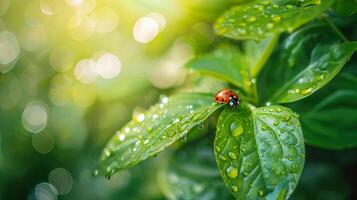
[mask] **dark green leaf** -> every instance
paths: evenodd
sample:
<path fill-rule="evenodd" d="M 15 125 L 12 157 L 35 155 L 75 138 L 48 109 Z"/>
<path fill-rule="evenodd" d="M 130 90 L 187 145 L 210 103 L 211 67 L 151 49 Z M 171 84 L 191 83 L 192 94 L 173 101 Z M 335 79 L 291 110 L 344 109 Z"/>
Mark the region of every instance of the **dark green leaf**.
<path fill-rule="evenodd" d="M 357 1 L 355 0 L 338 0 L 334 6 L 336 13 L 342 16 L 349 16 L 357 12 Z"/>
<path fill-rule="evenodd" d="M 192 128 L 201 123 L 210 115 L 221 106 L 213 103 L 213 94 L 195 93 L 183 93 L 172 96 L 171 98 L 163 97 L 160 102 L 144 113 L 140 114 L 136 117 L 119 131 L 117 131 L 104 150 L 101 159 L 98 172 L 102 173 L 109 176 L 119 169 L 130 167 L 147 158 L 154 156 L 182 137 L 184 137 Z"/>
<path fill-rule="evenodd" d="M 224 200 L 229 199 L 233 199 L 231 195 L 226 188 L 223 181 L 220 176 L 215 162 L 212 145 L 210 141 L 206 139 L 202 139 L 199 143 L 189 144 L 175 153 L 166 166 L 160 171 L 159 182 L 161 188 L 168 199 L 185 199 L 189 200 L 194 199 L 198 199 L 213 200 L 220 199 Z"/>
<path fill-rule="evenodd" d="M 304 131 L 304 135 L 307 140 L 308 144 L 331 149 L 339 149 L 355 147 L 357 146 L 357 87 L 357 76 L 353 76 L 349 74 L 342 73 L 327 86 L 317 93 L 306 99 L 294 105 L 295 109 L 301 113 L 301 120 Z"/>
<path fill-rule="evenodd" d="M 304 142 L 301 127 L 297 115 L 287 108 L 280 106 L 272 106 L 260 108 L 255 108 L 243 103 L 241 109 L 226 109 L 221 115 L 218 122 L 215 143 L 215 154 L 218 167 L 226 185 L 237 199 L 282 198 L 288 198 L 291 194 L 296 186 L 303 168 L 304 162 Z"/>
<path fill-rule="evenodd" d="M 313 24 L 296 31 L 285 39 L 273 55 L 263 72 L 259 80 L 260 94 L 263 99 L 267 99 L 272 102 L 284 103 L 296 101 L 310 95 L 322 87 L 334 77 L 350 58 L 353 53 L 357 48 L 357 42 L 348 42 L 339 44 L 340 40 L 337 35 L 332 32 L 325 24 Z"/>
<path fill-rule="evenodd" d="M 274 0 L 270 1 L 267 0 L 263 1 L 258 1 L 240 6 L 234 7 L 223 14 L 216 22 L 214 27 L 217 34 L 236 39 L 254 39 L 259 40 L 268 36 L 286 31 L 290 32 L 307 22 L 318 16 L 327 9 L 334 3 L 334 0 L 311 0 L 303 1 L 289 0 L 285 1 L 279 0 Z"/>
<path fill-rule="evenodd" d="M 198 71 L 202 73 L 217 77 L 244 89 L 248 90 L 251 84 L 251 79 L 256 76 L 269 57 L 277 41 L 278 36 L 274 37 L 268 38 L 259 43 L 252 41 L 248 41 L 244 43 L 242 49 L 239 48 L 232 45 L 224 45 L 220 47 L 213 52 L 209 54 L 203 55 L 191 61 L 187 64 L 187 67 Z"/>
<path fill-rule="evenodd" d="M 306 162 L 304 170 L 300 179 L 300 182 L 294 193 L 290 199 L 293 200 L 319 199 L 328 200 L 344 200 L 349 199 L 349 187 L 344 176 L 344 171 L 336 166 L 334 162 L 327 163 L 321 162 L 317 162 L 313 160 Z M 318 158 L 316 155 L 314 158 Z"/>

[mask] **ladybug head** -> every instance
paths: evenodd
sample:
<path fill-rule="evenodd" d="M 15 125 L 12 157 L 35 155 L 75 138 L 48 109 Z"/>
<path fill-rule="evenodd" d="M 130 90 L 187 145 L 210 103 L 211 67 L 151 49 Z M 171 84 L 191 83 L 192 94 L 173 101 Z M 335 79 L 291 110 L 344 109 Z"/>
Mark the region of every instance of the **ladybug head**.
<path fill-rule="evenodd" d="M 239 100 L 235 98 L 231 98 L 228 104 L 233 107 L 236 108 L 239 104 Z"/>

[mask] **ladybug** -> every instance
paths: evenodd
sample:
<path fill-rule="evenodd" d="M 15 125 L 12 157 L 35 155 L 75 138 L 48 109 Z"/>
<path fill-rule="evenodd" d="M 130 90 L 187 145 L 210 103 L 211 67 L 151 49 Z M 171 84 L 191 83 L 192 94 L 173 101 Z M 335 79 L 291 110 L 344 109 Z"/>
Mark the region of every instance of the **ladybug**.
<path fill-rule="evenodd" d="M 216 93 L 214 97 L 215 102 L 220 103 L 228 104 L 233 107 L 237 107 L 239 104 L 239 98 L 238 94 L 237 94 L 233 91 L 229 89 L 222 89 L 222 90 Z"/>

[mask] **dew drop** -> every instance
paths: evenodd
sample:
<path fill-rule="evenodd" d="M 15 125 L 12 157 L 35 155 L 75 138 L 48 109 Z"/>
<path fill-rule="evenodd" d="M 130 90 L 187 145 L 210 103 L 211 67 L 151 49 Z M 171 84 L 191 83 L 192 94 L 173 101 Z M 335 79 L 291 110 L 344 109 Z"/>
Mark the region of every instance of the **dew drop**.
<path fill-rule="evenodd" d="M 154 120 L 158 118 L 158 114 L 153 114 L 152 116 L 152 120 L 153 118 Z"/>
<path fill-rule="evenodd" d="M 266 125 L 262 125 L 261 129 L 262 131 L 266 131 L 267 130 L 267 126 Z"/>
<path fill-rule="evenodd" d="M 185 135 L 181 138 L 181 142 L 186 142 L 187 140 L 187 135 Z"/>
<path fill-rule="evenodd" d="M 256 21 L 256 17 L 253 15 L 249 16 L 247 16 L 246 19 L 247 22 L 255 22 Z"/>
<path fill-rule="evenodd" d="M 221 155 L 219 156 L 222 161 L 227 161 L 227 158 L 225 156 Z"/>
<path fill-rule="evenodd" d="M 263 11 L 264 7 L 261 5 L 254 5 L 254 8 L 259 11 Z"/>
<path fill-rule="evenodd" d="M 221 149 L 220 148 L 220 147 L 216 146 L 216 148 L 215 148 L 218 153 Z"/>
<path fill-rule="evenodd" d="M 273 125 L 276 126 L 278 126 L 280 122 L 277 120 L 275 121 L 274 121 Z"/>
<path fill-rule="evenodd" d="M 98 170 L 94 170 L 93 173 L 94 176 L 98 176 L 99 175 L 99 171 Z"/>
<path fill-rule="evenodd" d="M 274 24 L 272 23 L 268 23 L 267 26 L 268 29 L 272 29 L 274 26 Z"/>
<path fill-rule="evenodd" d="M 262 1 L 261 3 L 264 5 L 269 5 L 271 3 L 268 1 Z"/>
<path fill-rule="evenodd" d="M 119 132 L 121 131 L 117 131 L 117 133 L 116 133 L 120 141 L 124 141 L 126 136 L 124 135 L 126 134 Z"/>
<path fill-rule="evenodd" d="M 199 123 L 198 126 L 199 129 L 203 129 L 204 128 L 204 124 L 203 123 Z"/>
<path fill-rule="evenodd" d="M 237 29 L 238 33 L 239 33 L 243 35 L 245 35 L 247 33 L 246 29 L 237 28 L 239 29 Z"/>
<path fill-rule="evenodd" d="M 233 137 L 238 137 L 242 134 L 244 130 L 242 124 L 241 124 L 237 122 L 233 122 L 231 125 L 231 133 Z"/>
<path fill-rule="evenodd" d="M 149 139 L 145 139 L 147 140 L 144 140 L 143 144 L 145 144 L 145 145 L 149 143 Z"/>
<path fill-rule="evenodd" d="M 111 151 L 109 149 L 105 148 L 104 151 L 105 156 L 108 157 L 111 155 Z"/>
<path fill-rule="evenodd" d="M 312 92 L 312 88 L 307 88 L 309 89 L 305 89 L 301 91 L 302 96 L 303 95 L 307 95 L 311 93 Z"/>
<path fill-rule="evenodd" d="M 231 166 L 227 168 L 226 172 L 228 177 L 232 179 L 235 179 L 238 175 L 238 169 L 232 166 Z"/>
<path fill-rule="evenodd" d="M 236 160 L 237 158 L 236 154 L 233 152 L 229 152 L 228 155 L 231 159 Z"/>
<path fill-rule="evenodd" d="M 234 192 L 238 192 L 238 187 L 236 185 L 232 185 L 231 188 L 232 191 Z"/>
<path fill-rule="evenodd" d="M 129 133 L 130 132 L 130 128 L 128 127 L 127 126 L 124 130 L 125 133 Z"/>
<path fill-rule="evenodd" d="M 167 96 L 163 96 L 161 100 L 161 101 L 163 104 L 167 104 L 169 99 L 168 98 Z"/>
<path fill-rule="evenodd" d="M 247 25 L 247 24 L 243 22 L 239 24 L 239 26 L 244 27 L 248 26 Z"/>
<path fill-rule="evenodd" d="M 271 17 L 272 21 L 277 22 L 281 20 L 281 17 L 278 15 L 271 15 Z"/>
<path fill-rule="evenodd" d="M 261 190 L 258 191 L 259 196 L 263 196 L 264 194 L 265 193 Z"/>
<path fill-rule="evenodd" d="M 246 178 L 249 174 L 248 172 L 244 171 L 243 174 Z"/>

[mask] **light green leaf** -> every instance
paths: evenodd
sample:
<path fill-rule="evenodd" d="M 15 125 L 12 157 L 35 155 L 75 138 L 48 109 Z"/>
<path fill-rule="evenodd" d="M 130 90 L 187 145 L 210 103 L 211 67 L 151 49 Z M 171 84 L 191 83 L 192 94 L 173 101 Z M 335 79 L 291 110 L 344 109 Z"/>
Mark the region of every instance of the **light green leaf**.
<path fill-rule="evenodd" d="M 285 199 L 289 197 L 295 188 L 303 168 L 305 155 L 304 150 L 304 142 L 301 127 L 297 115 L 287 108 L 280 106 L 272 106 L 260 108 L 254 108 L 248 104 L 243 104 L 239 110 L 226 108 L 221 115 L 218 122 L 215 143 L 215 156 L 221 175 L 224 180 L 226 185 L 237 199 L 256 199 L 283 196 Z"/>
<path fill-rule="evenodd" d="M 235 46 L 231 45 L 223 45 L 217 48 L 214 52 L 204 55 L 198 57 L 192 60 L 186 65 L 187 67 L 205 74 L 217 77 L 244 89 L 249 90 L 248 88 L 251 86 L 251 81 L 258 73 L 269 57 L 278 40 L 278 36 L 274 36 L 276 37 L 271 37 L 258 43 L 255 41 L 248 41 L 244 42 L 241 49 Z"/>
<path fill-rule="evenodd" d="M 247 4 L 241 6 L 237 6 L 225 12 L 216 22 L 214 27 L 217 34 L 220 35 L 235 39 L 251 39 L 260 40 L 268 36 L 286 31 L 290 32 L 318 16 L 332 5 L 336 1 L 332 0 L 309 0 L 305 1 L 287 0 L 286 1 L 280 0 L 265 0 L 263 1 L 257 1 Z"/>
<path fill-rule="evenodd" d="M 213 104 L 213 95 L 204 93 L 183 93 L 169 97 L 162 97 L 161 102 L 152 107 L 144 113 L 138 115 L 130 122 L 119 131 L 118 130 L 109 142 L 103 152 L 97 173 L 101 173 L 107 176 L 109 176 L 119 169 L 131 167 L 139 162 L 148 158 L 154 156 L 182 137 L 185 137 L 192 128 L 201 123 L 216 110 L 223 105 Z"/>
<path fill-rule="evenodd" d="M 233 198 L 225 186 L 223 181 L 220 176 L 215 161 L 211 141 L 204 138 L 198 142 L 187 145 L 183 148 L 174 153 L 174 154 L 160 172 L 159 177 L 159 185 L 165 195 L 169 199 L 177 199 L 184 200 L 198 199 L 213 200 L 220 199 L 224 200 Z"/>

